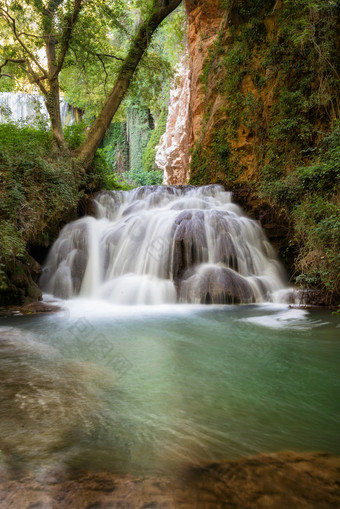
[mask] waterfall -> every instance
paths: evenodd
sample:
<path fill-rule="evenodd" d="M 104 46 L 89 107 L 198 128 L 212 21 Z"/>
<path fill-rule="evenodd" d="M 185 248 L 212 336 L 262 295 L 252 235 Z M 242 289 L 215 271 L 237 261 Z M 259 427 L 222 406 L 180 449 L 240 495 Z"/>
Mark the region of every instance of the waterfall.
<path fill-rule="evenodd" d="M 209 303 L 220 304 L 252 303 L 273 300 L 275 293 L 285 288 L 286 284 L 284 270 L 277 259 L 274 251 L 258 223 L 246 217 L 240 208 L 231 201 L 231 194 L 218 184 L 203 187 L 183 186 L 147 186 L 128 191 L 100 192 L 95 199 L 96 217 L 84 217 L 65 226 L 50 251 L 40 282 L 42 288 L 45 292 L 61 298 L 67 299 L 79 296 L 105 299 L 115 304 Z"/>
<path fill-rule="evenodd" d="M 9 92 L 2 92 L 0 95 L 0 123 L 5 123 L 9 121 L 25 121 L 30 123 L 34 123 L 34 119 L 40 115 L 49 119 L 44 97 L 40 95 L 36 94 L 15 93 Z M 77 122 L 77 110 L 62 99 L 60 101 L 60 106 L 61 118 L 63 127 L 67 125 L 71 125 Z"/>

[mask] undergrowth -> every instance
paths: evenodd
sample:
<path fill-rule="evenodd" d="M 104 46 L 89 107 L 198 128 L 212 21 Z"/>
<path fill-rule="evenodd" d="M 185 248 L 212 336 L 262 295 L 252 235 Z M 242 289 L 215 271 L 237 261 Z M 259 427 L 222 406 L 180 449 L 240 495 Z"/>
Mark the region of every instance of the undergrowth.
<path fill-rule="evenodd" d="M 27 261 L 27 254 L 26 247 L 28 243 L 47 245 L 53 240 L 57 233 L 61 223 L 74 215 L 82 192 L 79 192 L 80 174 L 73 168 L 69 155 L 56 152 L 53 148 L 51 132 L 27 126 L 19 126 L 13 123 L 0 124 L 0 221 L 1 225 L 0 250 L 0 288 L 3 292 L 8 289 L 10 284 L 9 268 L 13 269 L 18 263 Z"/>
<path fill-rule="evenodd" d="M 37 128 L 23 124 L 9 123 L 0 125 L 0 296 L 1 304 L 24 301 L 27 293 L 30 280 L 27 269 L 31 262 L 27 249 L 29 245 L 48 247 L 56 238 L 62 225 L 77 217 L 77 207 L 84 195 L 102 189 L 115 189 L 121 187 L 100 154 L 97 155 L 89 172 L 85 175 L 71 158 L 68 150 L 61 151 L 54 148 L 51 132 L 42 128 Z M 84 125 L 77 125 L 65 129 L 65 137 L 70 150 L 75 149 L 84 139 Z M 20 282 L 20 277 L 26 280 Z M 16 288 L 18 282 L 20 289 Z M 17 278 L 17 283 L 12 283 Z"/>

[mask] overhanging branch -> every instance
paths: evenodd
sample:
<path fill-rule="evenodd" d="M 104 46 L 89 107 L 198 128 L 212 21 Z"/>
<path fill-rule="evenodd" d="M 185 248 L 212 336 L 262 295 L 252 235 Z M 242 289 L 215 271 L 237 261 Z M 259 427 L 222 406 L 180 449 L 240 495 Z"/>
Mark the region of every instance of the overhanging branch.
<path fill-rule="evenodd" d="M 120 57 L 118 57 L 114 55 L 103 53 L 96 53 L 96 55 L 98 58 L 103 57 L 111 58 L 116 60 L 124 62 L 124 59 Z"/>
<path fill-rule="evenodd" d="M 52 77 L 56 77 L 59 74 L 61 70 L 68 50 L 72 32 L 82 6 L 82 0 L 74 0 L 74 5 L 72 13 L 66 18 L 66 27 L 62 36 L 62 45 L 61 52 L 59 56 L 57 65 Z"/>
<path fill-rule="evenodd" d="M 29 49 L 26 45 L 21 39 L 19 34 L 17 32 L 16 24 L 16 20 L 12 17 L 6 9 L 0 6 L 0 17 L 2 17 L 11 29 L 15 38 L 25 52 L 39 69 L 41 73 L 46 74 L 46 72 L 34 55 Z"/>

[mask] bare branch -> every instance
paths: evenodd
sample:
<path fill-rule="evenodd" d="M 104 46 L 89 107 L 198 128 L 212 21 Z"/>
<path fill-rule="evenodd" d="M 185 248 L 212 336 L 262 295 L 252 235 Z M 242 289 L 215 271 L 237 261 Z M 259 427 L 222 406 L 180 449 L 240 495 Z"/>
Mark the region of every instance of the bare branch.
<path fill-rule="evenodd" d="M 98 58 L 103 57 L 111 58 L 116 60 L 123 61 L 124 63 L 124 59 L 120 57 L 115 56 L 115 55 L 100 53 L 96 53 L 96 55 Z"/>
<path fill-rule="evenodd" d="M 78 65 L 82 70 L 84 77 L 84 81 L 85 79 L 87 93 L 90 93 L 89 87 L 89 83 L 88 81 L 86 68 L 84 63 L 80 61 L 76 52 L 72 47 L 72 50 L 75 56 L 76 61 Z"/>
<path fill-rule="evenodd" d="M 5 55 L 5 59 L 4 63 L 0 65 L 0 72 L 3 67 L 4 67 L 10 62 L 18 64 L 24 63 L 27 61 L 24 59 L 17 59 L 11 58 L 6 55 L 6 53 L 4 53 Z"/>
<path fill-rule="evenodd" d="M 100 54 L 96 54 L 101 63 L 105 74 L 104 89 L 105 94 L 107 93 L 106 88 L 108 78 L 108 74 L 106 69 L 105 64 L 102 58 L 102 55 Z"/>
<path fill-rule="evenodd" d="M 29 73 L 33 79 L 34 83 L 36 83 L 44 95 L 47 96 L 48 94 L 48 92 L 46 88 L 42 83 L 42 79 L 47 79 L 48 77 L 45 72 L 44 76 L 43 74 L 43 77 L 39 77 L 32 67 L 32 66 L 29 60 L 27 59 L 26 58 L 26 63 L 28 70 Z"/>
<path fill-rule="evenodd" d="M 20 32 L 18 35 L 19 37 L 23 35 L 27 37 L 30 37 L 38 39 L 44 39 L 44 36 L 42 36 L 31 34 L 24 32 Z"/>
<path fill-rule="evenodd" d="M 16 78 L 12 75 L 8 73 L 1 72 L 2 68 L 4 67 L 10 62 L 17 64 L 21 69 L 25 70 L 23 66 L 20 64 L 26 63 L 25 59 L 16 59 L 8 57 L 4 51 L 5 56 L 5 60 L 0 66 L 0 78 L 3 77 L 8 77 L 14 80 L 16 80 Z"/>
<path fill-rule="evenodd" d="M 10 79 L 16 80 L 16 78 L 14 76 L 7 73 L 1 73 L 0 71 L 0 78 L 5 77 L 12 78 Z"/>

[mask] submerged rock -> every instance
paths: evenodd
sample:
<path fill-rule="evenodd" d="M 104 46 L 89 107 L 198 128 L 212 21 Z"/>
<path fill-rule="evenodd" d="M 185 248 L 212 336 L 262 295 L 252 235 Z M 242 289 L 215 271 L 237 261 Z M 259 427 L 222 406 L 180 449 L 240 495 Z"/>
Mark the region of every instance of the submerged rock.
<path fill-rule="evenodd" d="M 330 509 L 340 506 L 340 458 L 326 453 L 303 453 L 281 452 L 198 466 L 189 465 L 178 473 L 177 479 L 156 476 L 140 478 L 109 472 L 75 472 L 69 471 L 40 472 L 38 476 L 31 472 L 15 477 L 4 470 L 1 471 L 0 496 L 3 506 L 19 509 L 57 507 L 61 509 L 109 508 L 118 507 L 133 509 L 151 508 L 164 509 L 224 509 L 229 507 L 235 509 L 260 509 L 315 508 Z"/>

